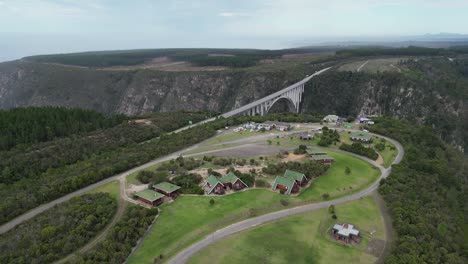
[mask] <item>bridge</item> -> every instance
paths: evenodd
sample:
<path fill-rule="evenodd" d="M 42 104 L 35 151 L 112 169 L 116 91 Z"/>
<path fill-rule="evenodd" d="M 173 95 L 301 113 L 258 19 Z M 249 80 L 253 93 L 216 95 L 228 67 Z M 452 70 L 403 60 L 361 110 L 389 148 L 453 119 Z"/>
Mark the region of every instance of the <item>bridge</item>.
<path fill-rule="evenodd" d="M 316 72 L 300 81 L 272 94 L 238 108 L 228 112 L 221 115 L 222 117 L 226 118 L 238 115 L 247 115 L 251 116 L 258 115 L 265 115 L 277 101 L 283 99 L 287 100 L 291 110 L 298 113 L 300 109 L 300 104 L 302 100 L 304 91 L 304 85 L 312 78 L 330 69 L 332 67 L 329 67 Z"/>

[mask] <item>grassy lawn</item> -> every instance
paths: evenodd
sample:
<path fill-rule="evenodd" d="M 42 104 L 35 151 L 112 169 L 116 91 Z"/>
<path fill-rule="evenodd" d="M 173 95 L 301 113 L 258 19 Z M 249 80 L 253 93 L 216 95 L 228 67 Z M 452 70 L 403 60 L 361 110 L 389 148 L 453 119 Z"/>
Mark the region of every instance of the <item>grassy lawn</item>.
<path fill-rule="evenodd" d="M 98 193 L 100 192 L 107 193 L 116 200 L 119 200 L 120 192 L 119 181 L 116 180 L 96 188 L 90 191 L 90 193 Z"/>
<path fill-rule="evenodd" d="M 251 132 L 248 130 L 243 130 L 245 131 L 237 132 L 237 133 L 230 131 L 217 136 L 203 143 L 203 145 L 212 145 L 235 140 L 242 138 L 250 137 L 260 135 L 267 133 L 272 131 L 266 131 L 265 133 L 259 132 Z"/>
<path fill-rule="evenodd" d="M 381 154 L 384 161 L 384 162 L 383 166 L 387 168 L 388 167 L 390 166 L 393 161 L 396 157 L 398 153 L 397 149 L 396 149 L 395 145 L 390 142 L 386 141 L 385 146 L 386 146 L 385 148 L 382 152 L 378 152 Z"/>
<path fill-rule="evenodd" d="M 343 263 L 343 259 L 348 263 L 374 263 L 377 258 L 362 251 L 371 238 L 384 238 L 384 224 L 376 204 L 372 197 L 367 197 L 359 200 L 336 206 L 336 211 L 339 223 L 348 222 L 354 224 L 363 234 L 364 239 L 358 247 L 348 247 L 337 243 L 328 237 L 327 230 L 335 221 L 331 219 L 327 209 L 323 209 L 295 216 L 288 217 L 271 223 L 267 223 L 258 227 L 231 236 L 204 249 L 189 260 L 189 264 L 208 263 L 224 263 L 229 264 L 244 263 Z"/>
<path fill-rule="evenodd" d="M 137 251 L 129 258 L 128 263 L 152 263 L 155 256 L 163 255 L 166 259 L 184 248 L 215 230 L 241 220 L 274 211 L 285 209 L 279 200 L 287 200 L 290 207 L 308 202 L 322 200 L 321 195 L 327 191 L 332 198 L 357 191 L 371 184 L 378 177 L 378 171 L 362 160 L 339 153 L 330 153 L 337 161 L 326 174 L 315 180 L 310 188 L 305 190 L 298 196 L 292 197 L 281 195 L 266 189 L 254 189 L 223 196 L 183 196 L 177 199 L 174 203 L 163 205 L 161 214 L 156 223 Z M 351 167 L 352 175 L 345 175 L 344 170 L 346 166 Z M 216 200 L 214 205 L 209 204 L 210 199 Z"/>

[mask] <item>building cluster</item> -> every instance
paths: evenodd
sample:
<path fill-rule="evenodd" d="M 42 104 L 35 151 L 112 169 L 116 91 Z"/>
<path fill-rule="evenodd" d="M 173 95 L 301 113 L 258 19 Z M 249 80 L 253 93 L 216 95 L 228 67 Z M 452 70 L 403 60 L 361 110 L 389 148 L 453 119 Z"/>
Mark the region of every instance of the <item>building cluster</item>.
<path fill-rule="evenodd" d="M 355 242 L 355 243 L 359 243 L 361 239 L 360 235 L 360 231 L 353 226 L 355 225 L 349 224 L 334 224 L 334 225 L 331 230 L 331 234 L 334 239 L 338 241 L 342 241 L 348 244 Z"/>
<path fill-rule="evenodd" d="M 271 121 L 267 121 L 262 123 L 249 122 L 240 127 L 234 129 L 234 132 L 237 132 L 245 130 L 250 130 L 251 132 L 255 131 L 259 131 L 263 129 L 267 131 L 269 131 L 275 129 L 281 131 L 288 131 L 292 129 L 291 125 L 287 123 L 281 122 Z"/>
<path fill-rule="evenodd" d="M 280 176 L 276 177 L 275 181 L 272 187 L 272 190 L 277 191 L 275 190 L 280 190 L 284 191 L 284 194 L 290 195 L 291 193 L 295 193 L 299 192 L 300 188 L 301 187 L 306 185 L 308 181 L 307 177 L 302 173 L 290 170 L 286 170 L 283 176 Z"/>
<path fill-rule="evenodd" d="M 243 181 L 232 172 L 231 172 L 219 178 L 211 174 L 205 181 L 203 185 L 204 191 L 205 189 L 206 194 L 224 194 L 228 190 L 233 190 L 237 191 L 249 187 Z"/>
<path fill-rule="evenodd" d="M 179 194 L 180 187 L 171 183 L 167 182 L 163 182 L 154 185 L 150 188 L 133 194 L 134 197 L 141 202 L 147 205 L 153 206 L 157 206 L 161 204 L 166 200 L 176 199 Z"/>
<path fill-rule="evenodd" d="M 373 125 L 376 123 L 367 117 L 361 117 L 359 118 L 359 122 L 360 124 L 369 125 Z"/>

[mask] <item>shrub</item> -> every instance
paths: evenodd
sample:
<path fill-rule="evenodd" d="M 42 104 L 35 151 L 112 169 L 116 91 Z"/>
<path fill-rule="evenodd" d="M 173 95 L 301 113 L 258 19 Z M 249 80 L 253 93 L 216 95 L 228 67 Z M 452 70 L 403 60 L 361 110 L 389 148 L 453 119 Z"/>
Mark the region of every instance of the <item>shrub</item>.
<path fill-rule="evenodd" d="M 261 179 L 257 179 L 255 182 L 255 186 L 259 188 L 271 188 L 271 185 L 265 180 Z"/>
<path fill-rule="evenodd" d="M 322 194 L 322 198 L 325 199 L 327 199 L 331 196 L 327 193 L 323 193 L 325 194 Z"/>
<path fill-rule="evenodd" d="M 345 169 L 345 174 L 347 175 L 351 174 L 351 170 L 347 165 Z"/>
<path fill-rule="evenodd" d="M 215 204 L 215 200 L 214 199 L 210 199 L 209 202 L 210 205 L 214 205 Z"/>
<path fill-rule="evenodd" d="M 282 199 L 280 201 L 281 205 L 286 206 L 290 205 L 289 204 L 289 201 Z"/>

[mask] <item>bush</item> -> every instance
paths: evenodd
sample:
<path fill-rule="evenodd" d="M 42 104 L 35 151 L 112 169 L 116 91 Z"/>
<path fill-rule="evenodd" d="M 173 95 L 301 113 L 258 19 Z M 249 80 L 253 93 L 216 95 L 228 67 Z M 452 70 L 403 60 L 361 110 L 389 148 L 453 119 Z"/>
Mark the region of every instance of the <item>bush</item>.
<path fill-rule="evenodd" d="M 261 179 L 257 179 L 256 181 L 255 179 L 255 186 L 259 188 L 271 188 L 271 185 L 265 180 Z"/>
<path fill-rule="evenodd" d="M 209 203 L 211 206 L 215 204 L 215 200 L 214 199 L 210 199 L 209 202 Z"/>
<path fill-rule="evenodd" d="M 359 143 L 355 142 L 357 143 L 352 143 L 351 145 L 344 143 L 343 142 L 339 148 L 342 150 L 350 152 L 363 156 L 367 157 L 373 160 L 376 160 L 378 157 L 378 153 L 371 147 L 365 147 L 363 144 Z"/>
<path fill-rule="evenodd" d="M 327 199 L 331 196 L 327 193 L 323 193 L 325 194 L 322 194 L 322 198 L 326 200 Z"/>
<path fill-rule="evenodd" d="M 281 205 L 286 206 L 290 205 L 289 204 L 289 201 L 282 199 L 280 201 Z"/>
<path fill-rule="evenodd" d="M 375 149 L 376 149 L 381 152 L 381 151 L 385 150 L 385 143 L 379 143 L 375 144 Z"/>
<path fill-rule="evenodd" d="M 345 168 L 345 174 L 347 175 L 351 174 L 351 170 L 347 165 Z"/>
<path fill-rule="evenodd" d="M 255 181 L 255 177 L 253 175 L 246 173 L 241 173 L 237 171 L 236 170 L 236 174 L 248 187 L 252 187 L 253 186 Z"/>
<path fill-rule="evenodd" d="M 303 154 L 305 154 L 307 149 L 307 146 L 305 145 L 299 145 L 298 148 L 297 147 L 294 151 L 294 154 L 298 155 Z"/>
<path fill-rule="evenodd" d="M 335 206 L 334 205 L 330 205 L 328 209 L 328 212 L 331 214 L 335 214 Z"/>
<path fill-rule="evenodd" d="M 202 194 L 204 193 L 203 189 L 198 184 L 202 181 L 202 177 L 198 174 L 191 173 L 189 174 L 185 174 L 174 177 L 170 182 L 181 187 L 181 193 L 188 194 Z"/>

